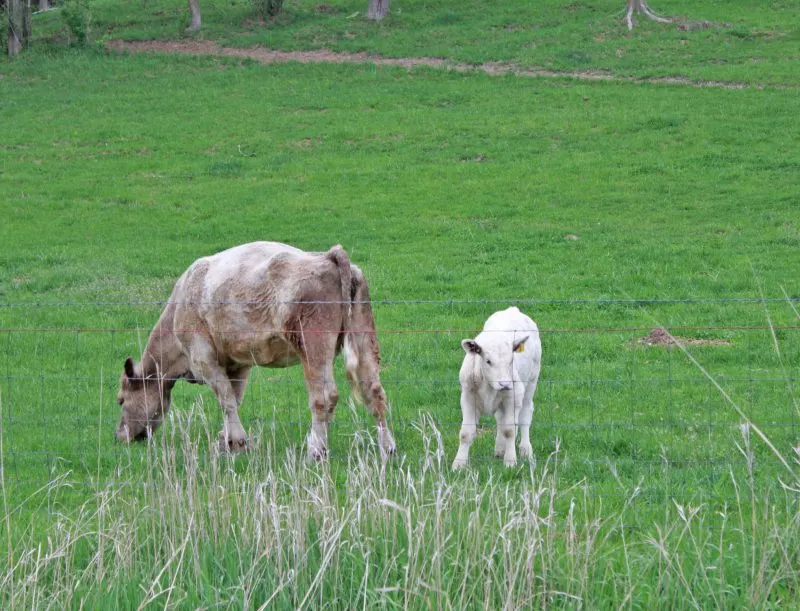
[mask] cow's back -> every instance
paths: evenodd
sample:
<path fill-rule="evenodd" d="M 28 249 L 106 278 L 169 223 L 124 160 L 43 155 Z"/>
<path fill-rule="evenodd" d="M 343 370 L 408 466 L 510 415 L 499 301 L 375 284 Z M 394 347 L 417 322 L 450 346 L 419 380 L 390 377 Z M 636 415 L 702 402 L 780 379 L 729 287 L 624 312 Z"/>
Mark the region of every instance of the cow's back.
<path fill-rule="evenodd" d="M 287 328 L 298 307 L 298 302 L 317 301 L 341 301 L 341 291 L 337 266 L 321 253 L 308 253 L 288 245 L 272 242 L 253 242 L 199 259 L 188 268 L 176 286 L 174 298 L 178 303 L 175 325 L 176 333 L 183 343 L 189 343 L 196 334 L 205 335 L 214 344 L 221 361 L 247 362 L 269 366 L 284 366 L 295 364 L 299 357 L 287 341 Z"/>

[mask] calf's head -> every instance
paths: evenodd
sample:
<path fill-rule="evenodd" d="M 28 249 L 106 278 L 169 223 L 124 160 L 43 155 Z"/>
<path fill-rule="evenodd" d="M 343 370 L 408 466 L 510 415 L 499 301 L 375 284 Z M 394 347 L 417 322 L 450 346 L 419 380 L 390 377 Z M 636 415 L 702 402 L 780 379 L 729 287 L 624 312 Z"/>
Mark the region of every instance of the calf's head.
<path fill-rule="evenodd" d="M 475 339 L 466 339 L 461 342 L 463 348 L 467 354 L 472 354 L 478 359 L 483 378 L 495 391 L 507 391 L 513 389 L 513 382 L 518 379 L 514 366 L 514 357 L 515 353 L 523 352 L 529 335 L 512 341 L 506 341 L 500 338 L 494 341 L 478 343 Z"/>
<path fill-rule="evenodd" d="M 135 365 L 130 357 L 125 361 L 123 373 L 120 378 L 120 388 L 118 396 L 118 402 L 122 408 L 121 418 L 116 431 L 116 436 L 119 441 L 126 443 L 148 439 L 161 423 L 164 415 L 169 407 L 170 395 L 168 387 L 162 377 L 155 373 L 148 375 L 143 374 L 141 365 Z"/>

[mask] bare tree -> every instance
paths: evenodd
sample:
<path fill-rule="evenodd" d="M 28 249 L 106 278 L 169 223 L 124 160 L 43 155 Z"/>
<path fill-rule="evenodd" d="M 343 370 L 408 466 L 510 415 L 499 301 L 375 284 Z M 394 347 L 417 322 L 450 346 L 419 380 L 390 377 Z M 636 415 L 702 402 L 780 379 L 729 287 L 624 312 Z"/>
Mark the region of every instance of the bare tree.
<path fill-rule="evenodd" d="M 670 23 L 671 19 L 658 16 L 653 13 L 649 8 L 646 0 L 627 0 L 627 5 L 626 22 L 629 30 L 633 30 L 633 21 L 632 17 L 634 12 L 641 13 L 655 21 L 663 23 Z"/>
<path fill-rule="evenodd" d="M 24 4 L 24 0 L 8 0 L 6 5 L 8 34 L 7 49 L 9 56 L 16 56 L 22 49 L 23 42 Z"/>
<path fill-rule="evenodd" d="M 201 25 L 201 17 L 199 5 L 199 0 L 188 0 L 189 7 L 191 16 L 191 22 L 188 28 L 187 27 L 188 31 L 196 31 L 200 29 Z"/>
<path fill-rule="evenodd" d="M 28 48 L 31 39 L 32 23 L 32 15 L 31 0 L 22 0 L 23 4 L 23 17 L 22 42 L 23 48 Z"/>
<path fill-rule="evenodd" d="M 367 18 L 371 20 L 378 21 L 382 20 L 389 12 L 389 0 L 369 0 Z"/>

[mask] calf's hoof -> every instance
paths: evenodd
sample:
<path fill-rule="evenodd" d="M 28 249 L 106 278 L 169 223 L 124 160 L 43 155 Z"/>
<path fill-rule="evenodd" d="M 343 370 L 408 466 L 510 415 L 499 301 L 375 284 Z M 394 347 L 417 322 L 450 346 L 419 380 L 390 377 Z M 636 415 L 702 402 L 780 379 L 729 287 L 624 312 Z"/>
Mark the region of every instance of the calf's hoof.
<path fill-rule="evenodd" d="M 324 448 L 309 448 L 307 455 L 307 463 L 311 464 L 315 464 L 325 462 L 327 459 L 327 449 L 323 447 Z"/>
<path fill-rule="evenodd" d="M 519 449 L 519 453 L 521 458 L 530 458 L 533 454 L 531 445 L 527 444 L 522 444 Z"/>
<path fill-rule="evenodd" d="M 468 462 L 466 459 L 461 459 L 457 458 L 453 461 L 452 466 L 452 470 L 457 471 L 463 469 L 467 466 Z"/>
<path fill-rule="evenodd" d="M 226 438 L 224 434 L 220 434 L 219 443 L 220 451 L 228 453 L 240 453 L 248 451 L 248 441 L 246 437 L 235 438 L 230 436 Z"/>
<path fill-rule="evenodd" d="M 516 457 L 512 457 L 510 458 L 506 457 L 504 460 L 504 466 L 508 468 L 511 468 L 516 466 L 517 462 Z"/>

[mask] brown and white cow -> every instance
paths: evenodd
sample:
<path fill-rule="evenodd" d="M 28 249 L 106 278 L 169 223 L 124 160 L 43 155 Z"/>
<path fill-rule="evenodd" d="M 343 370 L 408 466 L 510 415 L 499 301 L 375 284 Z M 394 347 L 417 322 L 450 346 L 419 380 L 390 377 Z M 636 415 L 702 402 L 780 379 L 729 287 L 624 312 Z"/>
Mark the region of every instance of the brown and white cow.
<path fill-rule="evenodd" d="M 123 413 L 115 435 L 122 442 L 147 439 L 160 424 L 169 407 L 172 388 L 178 379 L 210 385 L 223 411 L 224 424 L 219 440 L 224 449 L 238 452 L 247 448 L 247 436 L 237 415 L 251 368 L 255 365 L 281 368 L 302 363 L 313 421 L 308 440 L 308 458 L 319 460 L 326 456 L 328 425 L 339 398 L 334 378 L 334 358 L 343 348 L 347 375 L 356 398 L 362 398 L 377 421 L 379 443 L 382 453 L 394 454 L 396 446 L 386 423 L 386 398 L 379 376 L 379 349 L 366 279 L 339 244 L 324 253 L 309 253 L 274 241 L 244 244 L 194 262 L 178 280 L 167 305 L 150 336 L 138 365 L 130 357 L 125 361 L 118 398 Z"/>

